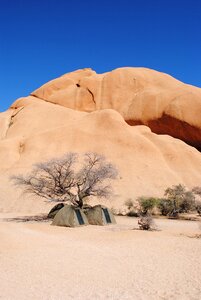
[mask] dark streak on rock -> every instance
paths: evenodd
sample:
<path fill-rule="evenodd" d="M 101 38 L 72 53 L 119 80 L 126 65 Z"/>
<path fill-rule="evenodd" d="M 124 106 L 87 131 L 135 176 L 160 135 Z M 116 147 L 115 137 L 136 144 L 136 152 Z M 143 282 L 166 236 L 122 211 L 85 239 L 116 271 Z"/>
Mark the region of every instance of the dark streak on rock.
<path fill-rule="evenodd" d="M 87 90 L 91 95 L 92 96 L 92 100 L 94 103 L 95 104 L 96 104 L 94 95 L 93 94 L 89 89 L 88 87 Z"/>

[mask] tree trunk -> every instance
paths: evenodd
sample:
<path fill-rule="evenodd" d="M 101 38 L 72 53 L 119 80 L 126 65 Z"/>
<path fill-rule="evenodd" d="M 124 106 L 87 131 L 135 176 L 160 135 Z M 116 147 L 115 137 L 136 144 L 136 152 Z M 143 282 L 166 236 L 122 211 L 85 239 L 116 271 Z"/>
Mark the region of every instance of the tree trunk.
<path fill-rule="evenodd" d="M 82 208 L 83 206 L 83 196 L 82 198 L 79 194 L 78 196 L 78 204 L 79 208 Z"/>

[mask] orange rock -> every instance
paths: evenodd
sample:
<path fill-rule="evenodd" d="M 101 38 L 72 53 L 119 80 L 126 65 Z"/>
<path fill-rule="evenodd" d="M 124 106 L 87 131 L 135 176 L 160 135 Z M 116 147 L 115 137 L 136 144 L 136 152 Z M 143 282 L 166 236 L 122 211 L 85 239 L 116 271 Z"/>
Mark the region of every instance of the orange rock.
<path fill-rule="evenodd" d="M 105 202 L 108 206 L 121 207 L 128 198 L 134 199 L 138 196 L 162 196 L 165 188 L 174 184 L 182 183 L 189 187 L 199 185 L 201 180 L 201 154 L 194 148 L 189 146 L 183 142 L 166 135 L 153 134 L 147 126 L 129 126 L 120 114 L 114 110 L 110 109 L 99 110 L 91 113 L 76 111 L 60 105 L 49 103 L 33 96 L 22 98 L 16 101 L 8 111 L 0 114 L 0 179 L 1 183 L 0 198 L 0 211 L 16 211 L 38 213 L 49 209 L 46 203 L 42 200 L 22 195 L 10 182 L 10 175 L 14 174 L 25 173 L 31 169 L 33 164 L 37 162 L 43 162 L 54 157 L 59 157 L 69 151 L 81 153 L 91 151 L 103 154 L 119 168 L 119 178 L 115 183 L 115 196 L 111 201 Z"/>
<path fill-rule="evenodd" d="M 114 109 L 120 113 L 128 124 L 133 125 L 143 124 L 149 126 L 153 132 L 160 134 L 167 134 L 180 139 L 191 145 L 195 146 L 197 149 L 201 149 L 201 89 L 196 87 L 185 84 L 166 74 L 152 70 L 143 68 L 120 68 L 110 72 L 102 74 L 97 74 L 90 69 L 85 69 L 66 74 L 56 79 L 51 81 L 32 93 L 32 95 L 50 102 L 81 111 L 91 112 L 91 111 L 109 108 Z"/>

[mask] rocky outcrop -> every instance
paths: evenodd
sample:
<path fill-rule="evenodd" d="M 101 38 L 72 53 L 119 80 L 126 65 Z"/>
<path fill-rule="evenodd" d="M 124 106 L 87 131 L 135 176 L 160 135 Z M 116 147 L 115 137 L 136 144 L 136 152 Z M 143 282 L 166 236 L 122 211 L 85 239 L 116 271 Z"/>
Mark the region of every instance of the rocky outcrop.
<path fill-rule="evenodd" d="M 10 175 L 14 174 L 25 173 L 37 162 L 43 162 L 54 157 L 59 157 L 69 151 L 81 153 L 89 151 L 101 153 L 116 165 L 119 171 L 119 177 L 114 186 L 115 194 L 111 200 L 106 202 L 107 206 L 122 207 L 125 201 L 130 198 L 134 199 L 138 196 L 162 196 L 165 188 L 174 184 L 182 183 L 189 187 L 201 184 L 201 154 L 195 149 L 187 145 L 183 142 L 166 135 L 153 134 L 147 126 L 129 126 L 117 111 L 110 109 L 99 110 L 89 113 L 77 111 L 30 96 L 31 97 L 19 99 L 8 112 L 7 117 L 0 113 L 0 123 L 4 124 L 12 116 L 12 125 L 6 128 L 6 135 L 1 135 L 0 142 L 0 179 L 1 183 L 0 198 L 0 211 L 15 211 L 37 213 L 50 210 L 46 202 L 32 196 L 23 196 L 19 190 L 11 184 Z"/>
<path fill-rule="evenodd" d="M 181 183 L 190 188 L 201 183 L 201 152 L 183 142 L 184 141 L 198 149 L 201 147 L 201 89 L 187 85 L 167 75 L 151 70 L 140 68 L 122 68 L 103 74 L 97 74 L 90 69 L 79 70 L 65 75 L 46 84 L 34 92 L 29 97 L 17 99 L 6 112 L 0 114 L 0 179 L 1 183 L 0 196 L 0 211 L 21 211 L 33 213 L 46 212 L 50 209 L 45 202 L 37 198 L 24 196 L 11 184 L 10 175 L 24 173 L 30 170 L 35 162 L 43 162 L 54 157 L 59 157 L 69 151 L 81 153 L 90 151 L 99 153 L 104 155 L 118 167 L 119 177 L 115 184 L 115 196 L 105 205 L 115 207 L 122 207 L 125 201 L 130 198 L 134 199 L 139 196 L 163 196 L 164 189 L 171 185 Z"/>
<path fill-rule="evenodd" d="M 196 87 L 185 84 L 166 74 L 152 70 L 143 68 L 120 68 L 108 73 L 100 74 L 96 74 L 92 69 L 85 69 L 66 74 L 56 79 L 49 82 L 32 93 L 32 95 L 43 100 L 76 110 L 88 112 L 104 109 L 113 109 L 119 112 L 127 123 L 131 125 L 143 124 L 151 128 L 152 131 L 158 134 L 167 134 L 182 140 L 198 149 L 201 149 L 201 89 Z"/>

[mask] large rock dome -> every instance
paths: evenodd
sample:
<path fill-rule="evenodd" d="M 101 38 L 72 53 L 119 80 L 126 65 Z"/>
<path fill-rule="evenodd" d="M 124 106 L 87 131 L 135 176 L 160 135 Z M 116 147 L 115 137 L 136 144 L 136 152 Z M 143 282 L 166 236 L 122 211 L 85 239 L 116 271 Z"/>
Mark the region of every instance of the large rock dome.
<path fill-rule="evenodd" d="M 201 149 L 201 89 L 196 87 L 185 84 L 166 74 L 149 69 L 143 68 L 120 68 L 113 71 L 102 74 L 96 74 L 92 69 L 85 69 L 66 74 L 56 79 L 49 82 L 32 93 L 32 95 L 50 102 L 81 111 L 89 112 L 102 109 L 113 109 L 119 112 L 127 123 L 131 125 L 137 125 L 142 124 L 150 127 L 152 131 L 158 134 L 167 134 L 182 140 L 198 149 Z"/>
<path fill-rule="evenodd" d="M 0 211 L 28 211 L 33 212 L 48 211 L 47 204 L 42 200 L 24 196 L 11 184 L 10 175 L 28 172 L 36 162 L 42 162 L 54 157 L 58 157 L 69 151 L 81 153 L 91 151 L 103 154 L 116 165 L 119 171 L 119 177 L 115 184 L 115 195 L 108 205 L 115 207 L 122 207 L 125 201 L 130 198 L 134 199 L 138 196 L 162 196 L 165 188 L 174 184 L 182 183 L 190 188 L 201 183 L 201 153 L 181 140 L 183 139 L 199 148 L 200 142 L 200 114 L 201 94 L 200 89 L 186 85 L 167 75 L 147 69 L 124 68 L 100 75 L 89 69 L 79 70 L 65 75 L 46 84 L 27 97 L 16 100 L 6 112 L 0 114 L 0 178 L 1 182 L 0 199 Z M 165 135 L 152 132 L 150 128 L 159 133 L 170 133 Z"/>

